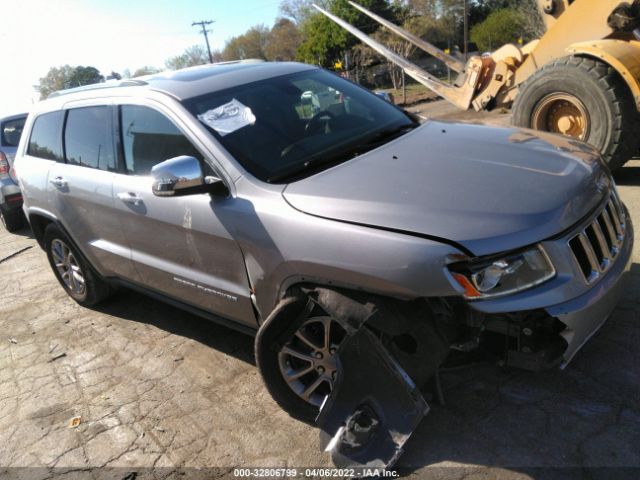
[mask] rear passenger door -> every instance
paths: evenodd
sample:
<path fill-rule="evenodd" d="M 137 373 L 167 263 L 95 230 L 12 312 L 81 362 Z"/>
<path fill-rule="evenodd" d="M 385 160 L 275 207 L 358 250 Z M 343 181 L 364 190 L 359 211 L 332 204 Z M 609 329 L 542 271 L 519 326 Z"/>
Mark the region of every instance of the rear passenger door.
<path fill-rule="evenodd" d="M 130 278 L 135 275 L 127 245 L 118 220 L 118 211 L 114 208 L 113 189 L 113 177 L 119 169 L 118 159 L 115 150 L 114 121 L 113 121 L 114 109 L 111 105 L 92 105 L 66 109 L 63 137 L 64 160 L 56 163 L 50 167 L 48 183 L 50 201 L 52 208 L 73 239 L 80 247 L 89 260 L 103 275 Z"/>
<path fill-rule="evenodd" d="M 183 302 L 254 327 L 256 322 L 253 310 L 243 256 L 239 246 L 221 220 L 233 199 L 213 198 L 207 193 L 177 197 L 155 197 L 152 192 L 151 167 L 173 157 L 186 155 L 198 158 L 207 176 L 213 174 L 213 170 L 204 160 L 204 156 L 178 125 L 176 117 L 169 118 L 170 113 L 148 105 L 120 105 L 119 109 L 120 139 L 126 174 L 116 176 L 114 180 L 114 196 L 120 208 L 122 228 L 129 242 L 133 262 L 138 273 L 138 284 Z"/>

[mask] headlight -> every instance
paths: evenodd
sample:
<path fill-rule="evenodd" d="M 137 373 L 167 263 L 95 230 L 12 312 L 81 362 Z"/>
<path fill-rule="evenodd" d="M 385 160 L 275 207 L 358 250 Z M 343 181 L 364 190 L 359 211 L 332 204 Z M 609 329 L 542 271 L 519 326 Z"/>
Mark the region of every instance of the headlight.
<path fill-rule="evenodd" d="M 464 298 L 473 299 L 489 298 L 519 292 L 540 284 L 554 277 L 556 272 L 544 249 L 540 245 L 526 251 L 467 262 L 452 264 L 448 267 L 454 279 L 465 291 Z"/>

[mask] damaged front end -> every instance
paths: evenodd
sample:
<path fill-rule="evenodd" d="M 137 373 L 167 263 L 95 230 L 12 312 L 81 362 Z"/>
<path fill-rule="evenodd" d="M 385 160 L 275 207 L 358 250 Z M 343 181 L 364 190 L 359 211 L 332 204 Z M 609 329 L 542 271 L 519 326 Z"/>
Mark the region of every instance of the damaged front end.
<path fill-rule="evenodd" d="M 535 371 L 565 366 L 611 314 L 624 290 L 624 281 L 630 267 L 634 235 L 630 217 L 614 195 L 588 216 L 563 234 L 534 246 L 498 256 L 470 259 L 459 256 L 445 266 L 453 281 L 460 283 L 461 295 L 438 298 L 421 298 L 405 301 L 357 291 L 313 286 L 299 286 L 289 291 L 262 325 L 256 338 L 256 360 L 266 385 L 275 400 L 291 415 L 316 424 L 320 429 L 320 447 L 329 452 L 335 465 L 342 468 L 389 468 L 397 462 L 407 441 L 430 409 L 426 399 L 435 398 L 444 403 L 439 378 L 449 367 L 489 360 L 499 365 Z"/>
<path fill-rule="evenodd" d="M 295 397 L 284 394 L 272 369 L 276 364 L 275 359 L 279 352 L 292 350 L 288 339 L 299 334 L 305 323 L 327 315 L 338 321 L 345 332 L 336 353 L 337 375 L 314 420 L 320 431 L 320 445 L 323 450 L 330 453 L 335 466 L 347 468 L 390 468 L 402 454 L 404 444 L 430 409 L 420 390 L 421 386 L 434 376 L 449 352 L 449 346 L 456 328 L 444 304 L 434 307 L 423 301 L 405 302 L 354 292 L 317 288 L 302 290 L 282 301 L 262 326 L 256 339 L 256 359 L 268 389 L 281 406 L 290 411 L 295 404 Z M 306 343 L 314 342 L 307 336 Z"/>

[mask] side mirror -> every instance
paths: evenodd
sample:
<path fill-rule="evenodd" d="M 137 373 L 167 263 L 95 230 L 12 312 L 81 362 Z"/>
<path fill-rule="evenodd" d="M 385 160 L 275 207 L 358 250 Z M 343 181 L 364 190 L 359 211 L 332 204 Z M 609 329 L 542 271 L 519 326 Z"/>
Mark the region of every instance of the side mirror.
<path fill-rule="evenodd" d="M 207 193 L 211 193 L 217 195 L 228 195 L 228 190 L 222 179 L 214 176 L 204 176 L 201 166 L 200 161 L 193 157 L 189 156 L 179 156 L 160 163 L 154 166 L 151 170 L 151 175 L 153 179 L 152 190 L 153 194 L 160 197 L 165 197 Z"/>

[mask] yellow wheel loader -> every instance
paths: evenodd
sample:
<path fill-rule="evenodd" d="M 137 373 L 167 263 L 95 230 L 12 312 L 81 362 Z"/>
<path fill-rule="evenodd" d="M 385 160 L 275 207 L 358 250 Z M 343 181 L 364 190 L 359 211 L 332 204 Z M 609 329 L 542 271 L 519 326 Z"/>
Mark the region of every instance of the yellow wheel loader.
<path fill-rule="evenodd" d="M 510 44 L 485 55 L 472 57 L 465 63 L 357 4 L 348 2 L 353 6 L 399 36 L 439 59 L 461 75 L 453 85 L 441 81 L 405 58 L 393 52 L 343 20 L 315 5 L 314 7 L 376 51 L 402 68 L 405 73 L 462 109 L 489 110 L 497 107 L 512 108 L 513 125 L 563 134 L 587 142 L 599 149 L 612 170 L 617 169 L 639 152 L 640 144 L 640 0 L 622 2 L 618 0 L 537 0 L 547 28 L 542 37 L 523 46 Z"/>

